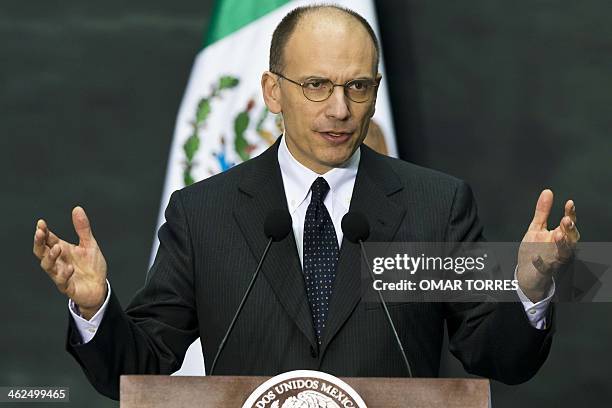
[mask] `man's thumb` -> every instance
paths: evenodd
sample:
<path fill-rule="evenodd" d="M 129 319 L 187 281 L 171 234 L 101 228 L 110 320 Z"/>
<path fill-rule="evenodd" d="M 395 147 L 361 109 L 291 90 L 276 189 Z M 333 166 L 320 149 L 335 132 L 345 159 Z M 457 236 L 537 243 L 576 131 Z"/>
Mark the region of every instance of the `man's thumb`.
<path fill-rule="evenodd" d="M 75 230 L 79 238 L 79 244 L 88 245 L 95 241 L 92 232 L 89 220 L 83 208 L 77 205 L 72 211 L 72 219 Z"/>

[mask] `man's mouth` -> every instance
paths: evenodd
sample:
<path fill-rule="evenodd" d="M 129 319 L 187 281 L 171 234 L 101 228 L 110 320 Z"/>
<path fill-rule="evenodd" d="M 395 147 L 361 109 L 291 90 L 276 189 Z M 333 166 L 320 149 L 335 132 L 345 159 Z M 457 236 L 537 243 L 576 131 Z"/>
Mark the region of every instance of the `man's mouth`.
<path fill-rule="evenodd" d="M 329 142 L 336 144 L 340 144 L 345 142 L 349 140 L 354 132 L 342 131 L 338 131 L 332 130 L 330 131 L 318 132 L 321 136 Z"/>

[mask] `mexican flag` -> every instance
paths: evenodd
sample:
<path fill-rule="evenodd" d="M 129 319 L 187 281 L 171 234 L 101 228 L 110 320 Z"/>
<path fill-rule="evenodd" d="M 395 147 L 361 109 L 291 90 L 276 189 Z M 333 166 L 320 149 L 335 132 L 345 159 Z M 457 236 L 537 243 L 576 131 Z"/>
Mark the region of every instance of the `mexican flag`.
<path fill-rule="evenodd" d="M 267 110 L 262 97 L 260 84 L 261 74 L 268 69 L 269 47 L 273 31 L 282 18 L 293 8 L 317 2 L 309 1 L 265 0 L 218 0 L 202 50 L 197 55 L 178 114 L 176 122 L 158 220 L 158 228 L 164 221 L 164 210 L 173 191 L 228 169 L 259 154 L 271 145 L 282 132 L 283 126 L 280 115 L 274 115 Z M 377 99 L 377 107 L 366 142 L 379 151 L 393 156 L 397 155 L 395 140 L 381 54 L 381 65 L 379 69 L 383 76 Z M 199 340 L 189 348 L 182 368 L 176 375 L 204 375 L 204 366 Z M 367 19 L 374 29 L 378 31 L 373 0 L 339 0 L 334 3 L 352 9 Z M 158 242 L 155 238 L 151 262 L 157 250 Z"/>

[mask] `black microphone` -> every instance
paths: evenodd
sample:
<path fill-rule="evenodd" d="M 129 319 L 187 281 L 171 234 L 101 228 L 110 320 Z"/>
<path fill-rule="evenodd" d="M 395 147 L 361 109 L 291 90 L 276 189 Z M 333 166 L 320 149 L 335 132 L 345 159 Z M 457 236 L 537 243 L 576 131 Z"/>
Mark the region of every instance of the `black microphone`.
<path fill-rule="evenodd" d="M 372 282 L 376 279 L 371 268 L 363 243 L 369 237 L 370 227 L 367 218 L 360 212 L 353 211 L 346 213 L 342 219 L 341 226 L 345 237 L 352 243 L 359 243 L 363 259 L 367 266 Z M 390 326 L 400 351 L 406 368 L 408 373 L 409 377 L 413 378 L 411 367 L 396 329 L 387 307 L 387 305 L 380 291 L 376 291 L 378 294 L 380 302 L 382 305 L 388 322 Z"/>
<path fill-rule="evenodd" d="M 271 246 L 272 242 L 277 242 L 283 240 L 289 233 L 292 229 L 292 220 L 290 214 L 285 210 L 278 210 L 269 211 L 264 222 L 264 233 L 268 240 L 267 244 L 261 257 L 258 265 L 244 294 L 231 322 L 220 344 L 210 369 L 209 375 L 213 375 L 215 366 L 222 351 L 231 333 L 249 295 L 260 271 L 264 260 Z"/>

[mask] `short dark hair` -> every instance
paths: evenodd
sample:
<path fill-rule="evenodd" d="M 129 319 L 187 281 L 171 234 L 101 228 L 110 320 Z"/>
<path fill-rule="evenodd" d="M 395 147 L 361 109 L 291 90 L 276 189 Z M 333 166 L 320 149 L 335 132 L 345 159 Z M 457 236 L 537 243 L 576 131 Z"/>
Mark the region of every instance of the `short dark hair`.
<path fill-rule="evenodd" d="M 298 7 L 292 10 L 286 15 L 276 27 L 272 36 L 269 59 L 269 70 L 272 72 L 281 73 L 284 69 L 284 53 L 285 47 L 298 22 L 306 15 L 326 8 L 330 8 L 344 13 L 355 18 L 367 31 L 373 43 L 376 52 L 374 69 L 378 69 L 380 50 L 379 42 L 373 30 L 368 21 L 355 11 L 337 5 L 329 4 L 322 4 L 318 5 L 311 5 Z"/>

